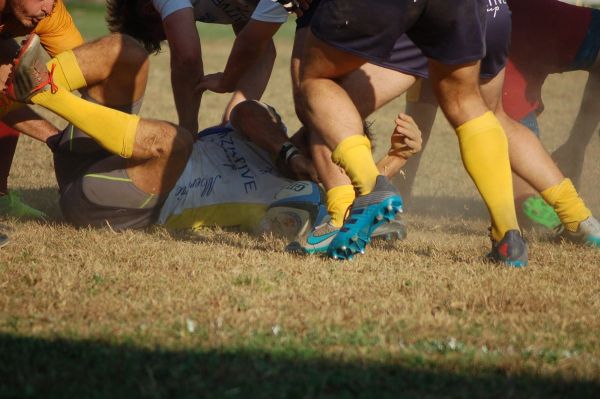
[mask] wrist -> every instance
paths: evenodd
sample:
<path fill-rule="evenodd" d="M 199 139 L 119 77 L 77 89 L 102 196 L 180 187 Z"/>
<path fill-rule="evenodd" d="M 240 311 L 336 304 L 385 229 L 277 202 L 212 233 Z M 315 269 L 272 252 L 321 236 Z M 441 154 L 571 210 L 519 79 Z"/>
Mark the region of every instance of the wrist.
<path fill-rule="evenodd" d="M 288 141 L 283 144 L 278 153 L 277 158 L 278 162 L 280 162 L 288 166 L 291 160 L 295 157 L 300 155 L 300 152 L 296 146 L 289 141 Z"/>

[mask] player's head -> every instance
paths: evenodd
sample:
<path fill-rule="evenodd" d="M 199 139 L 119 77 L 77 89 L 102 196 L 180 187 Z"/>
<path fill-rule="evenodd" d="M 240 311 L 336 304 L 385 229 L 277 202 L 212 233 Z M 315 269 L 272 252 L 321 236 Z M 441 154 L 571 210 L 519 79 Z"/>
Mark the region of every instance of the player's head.
<path fill-rule="evenodd" d="M 11 15 L 19 24 L 26 28 L 35 28 L 40 21 L 49 15 L 50 15 L 54 7 L 54 0 L 7 0 L 3 14 Z"/>
<path fill-rule="evenodd" d="M 148 52 L 158 52 L 161 48 L 161 41 L 166 39 L 160 15 L 153 5 L 151 0 L 107 0 L 107 15 L 106 19 L 110 31 L 129 35 L 140 41 Z"/>

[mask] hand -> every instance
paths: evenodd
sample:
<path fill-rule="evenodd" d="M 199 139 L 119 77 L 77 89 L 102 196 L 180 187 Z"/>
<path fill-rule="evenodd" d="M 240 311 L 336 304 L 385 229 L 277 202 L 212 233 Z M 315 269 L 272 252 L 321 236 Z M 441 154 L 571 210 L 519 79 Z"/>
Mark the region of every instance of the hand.
<path fill-rule="evenodd" d="M 291 158 L 288 163 L 289 168 L 296 178 L 300 180 L 311 180 L 318 183 L 319 182 L 318 175 L 311 161 L 303 155 L 299 154 Z"/>
<path fill-rule="evenodd" d="M 226 88 L 222 87 L 221 81 L 224 73 L 220 72 L 218 73 L 204 75 L 196 87 L 196 91 L 201 92 L 208 90 L 217 93 L 227 93 L 233 91 Z"/>
<path fill-rule="evenodd" d="M 421 133 L 413 118 L 406 114 L 400 113 L 396 119 L 396 127 L 392 133 L 391 144 L 388 155 L 407 159 L 422 149 L 422 140 Z"/>
<path fill-rule="evenodd" d="M 285 10 L 289 13 L 296 13 L 298 17 L 303 16 L 303 10 L 308 10 L 312 1 L 313 0 L 272 0 L 273 2 L 277 2 L 283 6 Z"/>

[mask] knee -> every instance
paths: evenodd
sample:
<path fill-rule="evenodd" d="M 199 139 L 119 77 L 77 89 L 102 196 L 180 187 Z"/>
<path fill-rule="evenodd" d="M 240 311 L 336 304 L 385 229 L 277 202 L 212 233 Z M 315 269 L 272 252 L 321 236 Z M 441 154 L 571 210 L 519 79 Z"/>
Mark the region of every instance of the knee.
<path fill-rule="evenodd" d="M 112 53 L 115 60 L 115 64 L 128 67 L 138 69 L 148 60 L 148 54 L 140 43 L 130 36 L 120 33 L 112 33 L 99 40 L 104 42 L 102 48 L 107 50 L 107 54 Z"/>

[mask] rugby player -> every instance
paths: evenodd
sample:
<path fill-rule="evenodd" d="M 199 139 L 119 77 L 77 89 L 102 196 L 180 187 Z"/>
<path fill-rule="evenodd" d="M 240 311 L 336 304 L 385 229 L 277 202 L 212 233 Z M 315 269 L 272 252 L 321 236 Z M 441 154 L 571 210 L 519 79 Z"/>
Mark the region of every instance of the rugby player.
<path fill-rule="evenodd" d="M 319 134 L 328 148 L 333 151 L 332 159 L 342 166 L 360 195 L 354 201 L 350 215 L 328 248 L 329 256 L 344 258 L 363 251 L 371 233 L 383 220 L 391 218 L 401 206 L 401 198 L 393 186 L 380 176 L 370 154 L 370 143 L 360 132 L 360 114 L 348 95 L 336 82 L 367 62 L 378 63 L 386 60 L 399 37 L 406 32 L 428 57 L 431 77 L 443 110 L 458 135 L 463 161 L 489 209 L 492 221 L 492 259 L 515 266 L 527 265 L 527 247 L 520 233 L 513 201 L 507 140 L 498 121 L 486 106 L 479 92 L 478 82 L 479 62 L 485 51 L 483 37 L 485 21 L 485 5 L 483 1 L 467 0 L 451 3 L 434 0 L 416 2 L 381 0 L 370 2 L 323 0 L 315 12 L 301 67 L 302 118 L 312 130 Z"/>
<path fill-rule="evenodd" d="M 119 148 L 106 143 L 102 137 L 89 135 L 70 124 L 62 133 L 45 121 L 24 121 L 19 126 L 24 132 L 47 143 L 54 153 L 56 173 L 60 191 L 60 205 L 66 220 L 78 226 L 101 226 L 109 223 L 113 229 L 142 228 L 156 221 L 173 228 L 193 228 L 205 225 L 236 226 L 250 230 L 261 217 L 275 193 L 291 181 L 280 174 L 270 155 L 279 155 L 298 179 L 314 178 L 315 174 L 309 160 L 289 145 L 284 126 L 274 109 L 256 101 L 244 101 L 234 108 L 230 127 L 212 129 L 201 134 L 195 143 L 184 129 L 159 121 L 140 121 L 130 160 L 124 159 Z M 122 108 L 135 111 L 139 106 L 147 76 L 147 58 L 145 52 L 133 42 L 122 38 L 118 53 L 134 59 L 126 63 L 112 58 L 107 45 L 114 47 L 119 34 L 83 45 L 72 51 L 71 68 L 78 68 L 82 80 L 91 88 L 101 85 L 95 93 L 104 93 L 103 100 L 111 100 Z M 27 89 L 39 87 L 37 76 L 43 70 L 35 58 L 39 55 L 39 42 L 34 39 L 27 40 L 8 83 L 9 91 L 22 101 L 30 95 L 35 103 L 37 96 L 65 96 L 63 87 L 46 76 L 40 81 L 49 83 L 31 94 Z M 113 71 L 121 75 L 125 67 L 135 79 L 133 95 L 119 81 L 109 85 L 110 76 L 98 75 L 98 69 Z M 382 162 L 382 168 L 391 174 L 405 163 L 387 156 Z M 101 53 L 107 64 L 99 66 L 86 61 L 92 60 Z M 74 88 L 78 83 L 67 79 L 60 83 Z M 147 143 L 152 143 L 151 155 L 147 153 Z M 37 68 L 37 75 L 30 78 L 31 71 Z M 20 81 L 21 87 L 10 89 Z"/>
<path fill-rule="evenodd" d="M 574 186 L 578 189 L 585 156 L 585 150 L 598 126 L 600 115 L 600 103 L 596 100 L 600 89 L 600 10 L 568 4 L 555 0 L 540 0 L 518 1 L 509 0 L 508 3 L 513 13 L 513 27 L 510 52 L 506 72 L 503 102 L 506 113 L 514 119 L 527 125 L 534 133 L 539 134 L 537 117 L 544 109 L 541 92 L 542 87 L 549 74 L 581 70 L 589 72 L 580 107 L 568 138 L 552 155 L 562 172 L 573 181 Z M 515 194 L 522 201 L 526 214 L 538 222 L 550 227 L 555 223 L 556 217 L 553 213 L 546 210 L 547 206 L 532 188 L 515 179 Z M 533 19 L 529 18 L 534 12 L 537 17 Z"/>
<path fill-rule="evenodd" d="M 198 0 L 109 0 L 107 20 L 111 31 L 127 34 L 141 41 L 148 51 L 160 51 L 162 40 L 167 40 L 170 49 L 171 65 L 171 81 L 180 125 L 191 131 L 198 131 L 198 114 L 203 91 L 196 88 L 204 74 L 201 49 L 201 39 L 196 28 L 196 22 L 213 23 L 231 25 L 236 36 L 253 37 L 265 26 L 278 26 L 287 19 L 287 13 L 281 5 L 270 0 L 224 0 L 220 1 Z M 238 103 L 246 99 L 260 99 L 265 89 L 271 73 L 276 53 L 272 38 L 268 37 L 262 44 L 251 47 L 256 56 L 246 62 L 228 91 L 234 91 L 231 99 L 224 112 L 223 123 L 227 122 L 232 108 Z"/>
<path fill-rule="evenodd" d="M 3 3 L 3 7 L 0 14 L 0 32 L 2 36 L 0 40 L 1 52 L 4 63 L 9 63 L 14 55 L 14 45 L 12 38 L 34 32 L 40 36 L 41 42 L 46 51 L 52 56 L 75 47 L 83 43 L 83 38 L 75 25 L 62 0 L 33 0 L 10 0 Z M 8 190 L 8 179 L 19 136 L 19 132 L 0 122 L 0 215 L 13 217 L 44 218 L 46 214 L 23 203 L 16 192 Z M 10 102 L 4 97 L 0 102 L 0 118 L 4 116 L 11 108 Z M 27 109 L 20 112 L 34 112 Z"/>
<path fill-rule="evenodd" d="M 510 13 L 505 2 L 494 2 L 495 6 L 488 9 L 488 24 L 486 33 L 487 53 L 482 62 L 481 76 L 481 92 L 487 104 L 496 114 L 508 137 L 511 166 L 516 176 L 534 187 L 555 210 L 558 215 L 558 225 L 562 224 L 560 231 L 564 238 L 574 242 L 596 246 L 600 246 L 600 225 L 585 205 L 570 181 L 563 176 L 541 144 L 525 126 L 516 122 L 505 113 L 502 106 L 502 92 L 504 73 L 510 35 Z M 418 58 L 419 50 L 406 37 L 395 44 L 394 51 L 394 63 L 387 66 L 398 71 L 415 75 L 424 78 L 428 77 L 426 60 L 422 55 Z M 414 101 L 408 101 L 407 112 L 414 116 L 426 132 L 425 137 L 428 137 L 435 117 L 436 101 L 427 82 L 413 86 L 417 93 L 412 93 L 412 100 L 419 98 L 421 104 L 415 105 Z M 414 179 L 415 169 L 409 167 L 409 179 Z"/>

